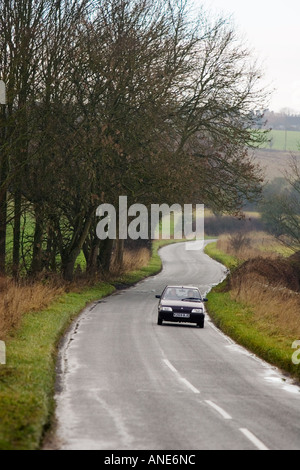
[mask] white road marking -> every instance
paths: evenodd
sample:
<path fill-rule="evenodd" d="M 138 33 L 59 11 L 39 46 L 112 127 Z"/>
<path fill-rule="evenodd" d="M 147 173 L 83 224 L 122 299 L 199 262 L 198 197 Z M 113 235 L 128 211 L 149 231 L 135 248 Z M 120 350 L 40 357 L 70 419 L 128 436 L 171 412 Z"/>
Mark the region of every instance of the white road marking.
<path fill-rule="evenodd" d="M 200 391 L 195 387 L 186 379 L 182 377 L 181 376 L 176 368 L 172 365 L 168 359 L 164 359 L 163 361 L 167 366 L 177 377 L 177 379 L 184 383 L 192 392 L 196 394 L 200 394 Z"/>
<path fill-rule="evenodd" d="M 265 444 L 260 441 L 254 434 L 247 429 L 245 428 L 240 428 L 240 430 L 255 446 L 260 450 L 266 451 L 269 450 L 265 445 Z"/>
<path fill-rule="evenodd" d="M 164 362 L 171 371 L 176 374 L 179 374 L 176 368 L 172 365 L 168 359 L 165 359 L 163 360 Z"/>
<path fill-rule="evenodd" d="M 180 378 L 181 381 L 192 391 L 196 394 L 200 394 L 200 391 L 190 383 L 187 379 L 183 378 Z"/>
<path fill-rule="evenodd" d="M 209 400 L 205 400 L 205 402 L 219 413 L 224 419 L 228 420 L 232 420 L 232 417 L 222 408 L 213 402 Z"/>

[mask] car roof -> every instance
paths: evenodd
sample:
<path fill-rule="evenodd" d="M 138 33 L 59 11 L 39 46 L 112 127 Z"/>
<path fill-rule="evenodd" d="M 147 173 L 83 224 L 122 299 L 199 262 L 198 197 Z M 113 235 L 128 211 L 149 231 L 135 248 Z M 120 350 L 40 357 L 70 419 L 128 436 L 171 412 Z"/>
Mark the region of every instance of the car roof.
<path fill-rule="evenodd" d="M 169 285 L 165 287 L 167 288 L 165 289 L 170 288 L 188 289 L 195 289 L 199 290 L 199 288 L 195 286 L 177 285 Z"/>

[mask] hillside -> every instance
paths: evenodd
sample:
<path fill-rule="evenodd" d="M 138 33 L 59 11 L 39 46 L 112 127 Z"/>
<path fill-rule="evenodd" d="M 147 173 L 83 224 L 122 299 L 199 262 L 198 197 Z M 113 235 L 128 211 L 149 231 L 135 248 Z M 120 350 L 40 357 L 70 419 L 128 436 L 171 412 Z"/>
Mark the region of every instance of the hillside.
<path fill-rule="evenodd" d="M 277 150 L 259 149 L 254 152 L 254 158 L 260 165 L 263 168 L 266 180 L 271 181 L 277 177 L 282 177 L 285 170 L 287 169 L 291 153 Z M 293 152 L 294 155 L 298 156 L 300 162 L 300 152 Z"/>

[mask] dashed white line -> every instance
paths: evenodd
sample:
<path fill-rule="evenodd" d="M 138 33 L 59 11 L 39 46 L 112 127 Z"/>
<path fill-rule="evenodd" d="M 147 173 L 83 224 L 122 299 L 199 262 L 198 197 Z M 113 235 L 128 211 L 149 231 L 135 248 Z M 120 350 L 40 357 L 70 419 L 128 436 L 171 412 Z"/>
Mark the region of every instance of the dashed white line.
<path fill-rule="evenodd" d="M 183 378 L 180 378 L 180 379 L 192 392 L 196 394 L 200 394 L 200 391 L 190 383 L 187 379 Z"/>
<path fill-rule="evenodd" d="M 168 359 L 165 359 L 163 360 L 164 362 L 171 371 L 174 372 L 174 373 L 179 375 L 179 374 L 176 368 L 172 365 Z"/>
<path fill-rule="evenodd" d="M 240 428 L 240 430 L 255 446 L 260 450 L 265 451 L 269 450 L 264 443 L 263 443 L 251 432 L 248 429 L 244 428 Z"/>
<path fill-rule="evenodd" d="M 163 361 L 168 368 L 176 375 L 178 380 L 185 384 L 191 391 L 196 394 L 200 394 L 200 391 L 195 387 L 186 379 L 181 376 L 178 371 L 168 359 L 163 359 Z M 240 428 L 239 431 L 256 447 L 260 450 L 264 450 L 265 451 L 269 450 L 265 444 L 261 441 L 251 432 L 246 428 Z M 211 400 L 205 400 L 206 405 L 207 404 L 216 411 L 226 420 L 232 420 L 233 418 L 222 408 Z"/>
<path fill-rule="evenodd" d="M 228 420 L 232 420 L 232 417 L 222 408 L 213 402 L 209 400 L 205 400 L 205 402 L 221 415 L 224 419 Z"/>
<path fill-rule="evenodd" d="M 168 359 L 164 359 L 163 361 L 172 372 L 176 375 L 178 380 L 184 383 L 192 392 L 196 394 L 200 394 L 200 391 L 195 387 L 186 379 L 182 377 L 181 376 L 177 370 L 170 362 Z"/>

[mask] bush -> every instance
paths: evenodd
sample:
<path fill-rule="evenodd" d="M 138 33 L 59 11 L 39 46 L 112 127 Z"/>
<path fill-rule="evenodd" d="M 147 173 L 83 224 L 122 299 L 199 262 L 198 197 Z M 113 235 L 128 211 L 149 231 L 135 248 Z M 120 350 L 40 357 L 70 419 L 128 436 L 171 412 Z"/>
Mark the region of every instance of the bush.
<path fill-rule="evenodd" d="M 240 218 L 228 216 L 215 216 L 211 216 L 205 217 L 205 231 L 206 235 L 211 236 L 218 236 L 225 233 L 229 233 L 231 234 L 239 232 L 261 231 L 264 230 L 264 226 L 262 221 L 261 221 L 260 217 L 252 217 Z"/>
<path fill-rule="evenodd" d="M 238 232 L 229 236 L 229 243 L 233 251 L 236 253 L 240 252 L 241 250 L 245 248 L 249 248 L 251 245 L 251 239 L 243 232 Z"/>
<path fill-rule="evenodd" d="M 257 282 L 267 286 L 282 287 L 296 292 L 300 292 L 300 286 L 299 273 L 289 260 L 278 258 L 273 259 L 269 258 L 258 257 L 256 258 L 250 259 L 244 263 L 232 273 L 231 280 L 231 287 L 235 289 L 239 289 L 247 279 L 252 278 Z"/>

